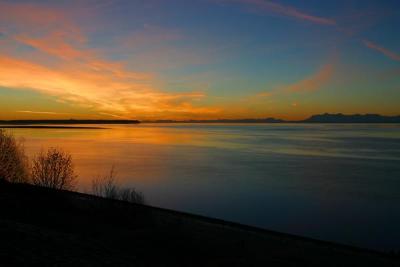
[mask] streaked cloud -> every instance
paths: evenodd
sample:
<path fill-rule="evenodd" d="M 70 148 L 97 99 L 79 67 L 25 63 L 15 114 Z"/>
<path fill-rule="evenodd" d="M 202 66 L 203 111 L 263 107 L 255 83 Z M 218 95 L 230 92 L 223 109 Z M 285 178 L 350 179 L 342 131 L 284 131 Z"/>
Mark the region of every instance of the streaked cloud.
<path fill-rule="evenodd" d="M 98 113 L 101 115 L 104 115 L 108 117 L 111 117 L 119 119 L 130 119 L 129 117 L 125 116 L 117 115 L 109 113 L 103 112 Z"/>
<path fill-rule="evenodd" d="M 9 4 L 0 3 L 0 23 L 6 25 L 10 37 L 16 42 L 34 49 L 29 57 L 21 57 L 17 54 L 2 54 L 0 49 L 0 86 L 15 90 L 24 89 L 29 89 L 43 94 L 57 97 L 59 102 L 67 102 L 96 111 L 100 114 L 115 117 L 128 117 L 145 118 L 149 116 L 177 118 L 186 118 L 198 114 L 210 115 L 218 112 L 220 108 L 210 107 L 199 107 L 194 104 L 206 96 L 202 91 L 190 91 L 175 93 L 162 90 L 162 84 L 155 73 L 131 70 L 127 68 L 126 63 L 107 59 L 103 55 L 100 50 L 92 49 L 87 45 L 87 38 L 83 30 L 74 23 L 62 10 L 27 4 Z M 150 32 L 150 41 L 154 42 L 158 40 L 162 42 L 168 39 L 179 38 L 178 34 L 163 34 L 159 28 L 145 26 Z M 132 45 L 137 44 L 144 45 L 148 40 L 142 36 L 130 40 Z M 52 113 L 42 113 L 40 114 L 55 115 Z M 24 113 L 34 112 L 28 110 Z"/>
<path fill-rule="evenodd" d="M 368 48 L 372 49 L 381 53 L 387 57 L 395 61 L 400 61 L 400 54 L 398 54 L 392 51 L 377 44 L 367 40 L 363 40 L 364 43 Z"/>
<path fill-rule="evenodd" d="M 70 113 L 64 113 L 49 111 L 35 111 L 25 110 L 21 110 L 19 111 L 15 111 L 18 113 L 36 114 L 43 115 L 73 115 Z"/>
<path fill-rule="evenodd" d="M 4 32 L 26 31 L 32 34 L 38 35 L 52 30 L 58 28 L 62 28 L 65 32 L 77 37 L 84 38 L 84 37 L 80 35 L 80 29 L 68 15 L 66 11 L 61 8 L 50 7 L 45 5 L 25 3 L 0 2 L 0 25 L 2 25 Z"/>
<path fill-rule="evenodd" d="M 284 87 L 279 90 L 281 90 L 285 92 L 309 92 L 316 91 L 320 89 L 326 84 L 328 83 L 334 71 L 334 64 L 330 63 L 323 66 L 315 73 L 295 83 L 285 86 Z"/>
<path fill-rule="evenodd" d="M 316 24 L 327 25 L 336 25 L 336 21 L 334 19 L 318 16 L 312 15 L 302 11 L 292 6 L 280 4 L 279 3 L 267 0 L 220 0 L 217 2 L 229 2 L 243 4 L 255 9 L 260 10 L 264 12 L 273 13 L 282 16 L 294 18 L 300 20 L 308 21 Z"/>
<path fill-rule="evenodd" d="M 273 92 L 261 92 L 257 94 L 256 97 L 264 98 L 265 97 L 269 97 L 273 95 Z"/>
<path fill-rule="evenodd" d="M 375 96 L 370 92 L 376 88 L 398 88 L 398 70 L 389 71 L 384 62 L 367 56 L 378 52 L 398 62 L 399 54 L 373 42 L 360 38 L 364 31 L 354 31 L 358 13 L 364 14 L 363 9 L 320 2 L 312 4 L 299 1 L 277 0 L 221 0 L 174 2 L 154 0 L 142 1 L 95 0 L 81 1 L 34 1 L 30 0 L 0 1 L 0 112 L 3 117 L 49 117 L 60 114 L 67 118 L 72 117 L 163 119 L 262 117 L 276 115 L 299 116 L 317 108 L 323 112 L 329 104 L 342 108 L 339 97 L 328 97 L 323 92 L 311 94 L 328 87 L 337 89 L 338 94 L 351 94 L 349 101 L 359 103 L 358 94 L 353 94 L 359 87 L 364 89 L 366 103 L 373 103 L 368 97 Z M 368 29 L 370 35 L 376 29 L 387 42 L 387 48 L 397 47 L 395 40 L 390 41 L 394 29 L 390 18 L 379 28 Z M 347 55 L 359 47 L 366 48 L 341 60 L 340 66 L 334 62 L 324 62 L 321 56 L 338 49 Z M 215 2 L 224 2 L 229 8 L 216 8 Z M 366 15 L 369 24 L 376 8 Z M 276 16 L 282 21 L 291 23 L 277 23 Z M 244 11 L 258 14 L 253 16 Z"/>
<path fill-rule="evenodd" d="M 319 90 L 323 88 L 330 80 L 334 72 L 334 63 L 329 62 L 321 67 L 314 73 L 294 83 L 276 87 L 269 91 L 260 92 L 248 98 L 251 102 L 255 102 L 266 98 L 270 99 L 278 97 L 284 94 L 293 93 L 299 93 L 314 92 Z M 297 101 L 290 105 L 294 107 L 298 105 Z"/>
<path fill-rule="evenodd" d="M 83 51 L 76 49 L 72 43 L 75 43 L 75 40 L 71 40 L 70 36 L 66 36 L 66 34 L 60 30 L 55 32 L 51 32 L 48 36 L 37 38 L 31 37 L 27 35 L 20 35 L 14 36 L 15 40 L 23 44 L 34 48 L 40 51 L 49 55 L 57 57 L 61 59 L 67 60 L 82 59 L 86 59 L 89 55 L 90 51 Z"/>
<path fill-rule="evenodd" d="M 4 56 L 0 56 L 0 86 L 17 89 L 22 88 L 30 89 L 44 94 L 56 96 L 62 101 L 71 102 L 101 112 L 111 113 L 117 115 L 144 117 L 149 113 L 160 116 L 164 113 L 173 116 L 183 116 L 198 113 L 213 113 L 218 111 L 218 109 L 212 108 L 200 107 L 196 108 L 191 102 L 203 98 L 204 94 L 200 92 L 170 93 L 163 92 L 152 85 L 153 81 L 151 75 L 143 77 L 139 75 L 143 79 L 137 79 L 136 74 L 125 70 L 117 75 L 103 70 L 94 70 L 89 68 L 85 65 L 68 65 L 54 69 L 30 62 Z"/>

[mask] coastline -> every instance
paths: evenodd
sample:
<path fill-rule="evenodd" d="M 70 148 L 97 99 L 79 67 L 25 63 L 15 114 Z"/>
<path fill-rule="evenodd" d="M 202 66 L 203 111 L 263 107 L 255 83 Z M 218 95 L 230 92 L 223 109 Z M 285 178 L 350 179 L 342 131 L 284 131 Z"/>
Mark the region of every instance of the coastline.
<path fill-rule="evenodd" d="M 173 120 L 169 119 L 155 120 L 93 120 L 89 119 L 47 120 L 0 120 L 0 125 L 24 125 L 47 124 L 53 125 L 62 124 L 127 124 L 152 123 L 181 123 L 185 124 L 192 123 L 225 123 L 262 124 L 291 123 L 299 124 L 300 123 L 331 123 L 350 124 L 354 123 L 361 124 L 367 124 L 371 123 L 373 124 L 400 123 L 400 115 L 395 116 L 391 116 L 376 114 L 345 114 L 339 113 L 335 114 L 325 113 L 323 114 L 316 114 L 304 119 L 292 120 L 282 119 L 270 117 L 266 118 L 241 118 L 227 119 L 223 118 L 215 119 L 205 119 Z"/>
<path fill-rule="evenodd" d="M 63 265 L 79 260 L 81 265 L 110 263 L 108 265 L 169 266 L 207 266 L 211 265 L 226 266 L 270 265 L 289 266 L 324 266 L 328 258 L 331 265 L 376 266 L 398 266 L 400 258 L 386 253 L 271 231 L 221 220 L 181 212 L 115 200 L 111 200 L 81 193 L 55 190 L 23 184 L 7 184 L 0 184 L 1 200 L 0 205 L 3 215 L 0 221 L 0 231 L 4 237 L 0 246 L 2 253 L 9 255 L 1 260 L 9 264 L 18 264 L 22 261 L 39 264 L 52 264 L 56 262 Z M 16 244 L 17 249 L 13 249 L 12 244 Z"/>
<path fill-rule="evenodd" d="M 0 125 L 0 129 L 88 129 L 86 130 L 94 129 L 92 130 L 101 129 L 108 129 L 110 128 L 100 127 L 80 126 L 56 126 L 40 125 L 42 126 L 36 125 L 8 125 L 2 126 L 4 125 Z"/>

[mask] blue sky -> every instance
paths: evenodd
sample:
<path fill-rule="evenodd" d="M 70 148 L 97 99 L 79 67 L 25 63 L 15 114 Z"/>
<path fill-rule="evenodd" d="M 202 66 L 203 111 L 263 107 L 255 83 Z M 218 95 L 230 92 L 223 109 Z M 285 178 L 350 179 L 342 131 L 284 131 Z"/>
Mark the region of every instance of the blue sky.
<path fill-rule="evenodd" d="M 400 38 L 397 30 L 400 25 L 400 3 L 396 1 L 329 1 L 201 0 L 186 1 L 164 0 L 128 1 L 118 0 L 98 1 L 0 1 L 0 101 L 3 118 L 112 118 L 167 119 L 273 117 L 300 119 L 315 113 L 330 112 L 399 114 L 400 86 Z"/>

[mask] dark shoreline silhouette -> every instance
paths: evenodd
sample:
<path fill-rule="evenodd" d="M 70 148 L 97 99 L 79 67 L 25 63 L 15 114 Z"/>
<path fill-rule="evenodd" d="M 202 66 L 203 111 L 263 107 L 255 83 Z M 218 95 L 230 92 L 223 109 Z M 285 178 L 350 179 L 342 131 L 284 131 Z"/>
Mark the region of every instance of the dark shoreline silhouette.
<path fill-rule="evenodd" d="M 72 125 L 75 124 L 137 124 L 141 122 L 137 120 L 80 120 L 70 119 L 68 120 L 2 120 L 0 121 L 0 125 L 22 125 L 43 124 L 53 124 L 51 125 L 58 124 Z"/>
<path fill-rule="evenodd" d="M 225 119 L 205 120 L 156 120 L 152 121 L 150 120 L 140 121 L 143 123 L 283 123 L 288 122 L 280 119 L 271 118 L 259 119 L 254 118 L 251 118 L 247 119 Z"/>
<path fill-rule="evenodd" d="M 272 118 L 267 118 L 257 119 L 253 118 L 243 119 L 227 119 L 205 120 L 184 120 L 180 121 L 174 120 L 164 120 L 144 121 L 141 122 L 145 123 L 400 123 L 400 116 L 387 116 L 376 114 L 357 114 L 349 115 L 340 113 L 334 114 L 325 113 L 321 114 L 313 115 L 306 119 L 297 121 Z"/>
<path fill-rule="evenodd" d="M 377 114 L 344 114 L 340 113 L 334 114 L 325 113 L 323 114 L 319 114 L 313 115 L 306 119 L 302 120 L 286 120 L 274 118 L 258 118 L 236 119 L 224 119 L 202 120 L 145 120 L 141 121 L 137 120 L 77 120 L 73 119 L 67 120 L 0 120 L 0 125 L 38 125 L 43 124 L 52 125 L 65 124 L 63 125 L 86 124 L 117 124 L 121 125 L 128 124 L 151 123 L 400 123 L 400 115 L 396 116 L 388 116 Z M 54 126 L 42 126 L 38 127 L 34 126 L 26 126 L 18 128 L 80 128 L 84 129 L 86 127 Z M 87 127 L 90 129 L 96 129 L 99 127 Z M 8 127 L 12 129 L 16 127 Z M 1 128 L 7 128 L 6 126 Z"/>
<path fill-rule="evenodd" d="M 358 114 L 348 115 L 339 113 L 337 114 L 332 114 L 327 113 L 323 114 L 313 115 L 311 117 L 301 122 L 310 123 L 400 123 L 400 116 L 387 116 L 376 114 Z"/>
<path fill-rule="evenodd" d="M 1 125 L 0 123 L 0 129 L 86 129 L 91 130 L 108 129 L 108 128 L 103 127 L 99 127 L 79 126 L 56 126 L 36 125 Z"/>
<path fill-rule="evenodd" d="M 77 266 L 112 266 L 324 266 L 328 260 L 333 266 L 398 266 L 399 260 L 397 255 L 323 241 L 271 231 L 211 218 L 138 204 L 98 197 L 91 195 L 24 184 L 13 184 L 2 182 L 0 188 L 2 215 L 0 219 L 0 233 L 2 237 L 0 244 L 0 265 L 12 266 L 19 265 L 33 265 L 46 266 L 53 265 L 68 266 L 72 263 L 79 263 Z"/>

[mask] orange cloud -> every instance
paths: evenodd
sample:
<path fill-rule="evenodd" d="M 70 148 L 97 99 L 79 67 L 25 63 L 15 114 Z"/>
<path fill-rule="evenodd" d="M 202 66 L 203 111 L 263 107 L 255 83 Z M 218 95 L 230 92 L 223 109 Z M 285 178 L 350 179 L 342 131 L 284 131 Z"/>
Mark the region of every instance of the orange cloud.
<path fill-rule="evenodd" d="M 318 90 L 329 81 L 332 76 L 334 69 L 334 68 L 333 64 L 327 64 L 323 66 L 316 72 L 316 73 L 302 80 L 290 85 L 288 85 L 282 88 L 283 91 L 288 92 L 307 92 L 314 91 Z"/>
<path fill-rule="evenodd" d="M 269 97 L 273 95 L 273 92 L 261 92 L 257 94 L 256 97 L 261 98 L 265 97 Z"/>
<path fill-rule="evenodd" d="M 307 92 L 311 92 L 316 91 L 322 88 L 331 78 L 333 74 L 334 70 L 334 63 L 329 63 L 324 65 L 315 73 L 299 81 L 292 84 L 281 86 L 273 90 L 265 92 L 261 92 L 248 99 L 254 100 L 258 100 L 263 98 L 276 96 L 285 93 Z"/>
<path fill-rule="evenodd" d="M 112 74 L 118 78 L 149 79 L 152 75 L 145 73 L 124 71 L 124 67 L 122 63 L 108 61 L 102 60 L 98 52 L 88 49 L 82 48 L 78 48 L 78 45 L 84 46 L 86 44 L 82 43 L 76 44 L 73 37 L 72 39 L 64 35 L 62 31 L 50 33 L 48 36 L 41 38 L 34 38 L 21 35 L 15 37 L 16 40 L 25 45 L 28 45 L 50 56 L 57 58 L 63 62 L 64 62 L 64 68 L 71 70 L 69 71 L 78 70 L 83 67 L 89 69 L 95 73 Z M 89 78 L 91 75 L 87 72 L 83 71 L 82 74 Z"/>
<path fill-rule="evenodd" d="M 55 28 L 62 28 L 65 33 L 69 33 L 76 37 L 83 39 L 84 38 L 80 33 L 80 29 L 66 14 L 65 10 L 49 7 L 44 5 L 23 3 L 4 3 L 0 3 L 0 24 L 4 26 L 3 30 L 7 32 L 11 30 L 14 31 L 22 31 L 20 30 L 28 31 L 32 34 L 40 34 Z"/>
<path fill-rule="evenodd" d="M 35 114 L 44 115 L 73 115 L 70 113 L 62 113 L 50 111 L 37 111 L 23 110 L 19 110 L 21 111 L 17 111 L 17 113 Z"/>
<path fill-rule="evenodd" d="M 222 2 L 236 2 L 248 5 L 257 8 L 257 10 L 261 10 L 265 12 L 271 12 L 283 16 L 290 17 L 311 22 L 316 24 L 327 25 L 336 25 L 336 21 L 332 19 L 328 18 L 311 15 L 301 11 L 291 6 L 279 4 L 271 1 L 265 0 L 222 0 Z"/>
<path fill-rule="evenodd" d="M 197 113 L 202 114 L 211 114 L 219 111 L 219 109 L 193 106 L 192 101 L 200 99 L 205 96 L 201 93 L 196 92 L 180 93 L 169 93 L 163 92 L 152 85 L 153 81 L 151 75 L 141 77 L 144 79 L 132 79 L 138 75 L 136 73 L 126 71 L 122 74 L 124 78 L 113 73 L 102 72 L 95 71 L 89 68 L 85 65 L 82 66 L 76 65 L 65 68 L 61 67 L 57 69 L 46 67 L 35 63 L 4 56 L 0 56 L 0 86 L 13 89 L 26 88 L 42 93 L 58 97 L 62 101 L 71 102 L 101 112 L 110 113 L 120 116 L 126 116 L 145 117 L 151 114 L 154 116 L 162 116 L 164 113 L 173 116 L 183 116 Z"/>
<path fill-rule="evenodd" d="M 87 56 L 87 52 L 76 49 L 70 44 L 66 43 L 62 32 L 54 32 L 44 38 L 32 38 L 27 36 L 21 35 L 15 37 L 16 40 L 26 45 L 28 45 L 47 54 L 61 58 L 61 59 L 70 60 L 81 58 L 85 58 Z"/>
<path fill-rule="evenodd" d="M 145 118 L 151 117 L 160 118 L 168 117 L 173 118 L 186 118 L 194 116 L 211 116 L 219 112 L 220 108 L 195 106 L 194 102 L 206 97 L 202 92 L 169 93 L 160 89 L 160 83 L 153 73 L 128 70 L 124 63 L 110 60 L 105 60 L 99 51 L 87 48 L 86 37 L 82 30 L 74 24 L 63 11 L 37 5 L 15 4 L 8 4 L 0 3 L 0 23 L 7 25 L 8 36 L 18 42 L 33 48 L 32 57 L 19 58 L 10 54 L 0 54 L 0 86 L 16 90 L 23 88 L 33 90 L 40 93 L 57 97 L 58 101 L 72 103 L 90 109 L 107 116 Z M 162 35 L 160 29 L 152 28 L 149 30 L 154 33 L 151 39 L 158 38 L 162 40 L 178 37 L 169 35 Z M 134 42 L 138 42 L 144 38 L 139 38 Z"/>
<path fill-rule="evenodd" d="M 377 51 L 381 53 L 387 57 L 391 59 L 396 61 L 400 61 L 400 54 L 398 54 L 385 48 L 378 45 L 370 41 L 367 40 L 363 40 L 364 44 L 369 48 Z"/>
<path fill-rule="evenodd" d="M 2 18 L 2 20 L 12 21 L 20 23 L 28 23 L 39 24 L 43 26 L 47 25 L 49 23 L 56 21 L 64 15 L 60 12 L 58 12 L 54 9 L 43 6 L 36 5 L 23 3 L 23 4 L 12 3 L 0 2 L 0 7 Z"/>

